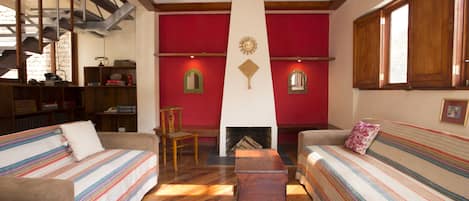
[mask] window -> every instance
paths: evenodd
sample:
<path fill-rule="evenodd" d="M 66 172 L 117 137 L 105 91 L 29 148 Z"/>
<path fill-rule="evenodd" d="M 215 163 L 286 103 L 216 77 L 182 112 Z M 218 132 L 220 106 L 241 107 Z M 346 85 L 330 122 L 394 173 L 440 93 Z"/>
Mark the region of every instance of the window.
<path fill-rule="evenodd" d="M 387 84 L 396 84 L 407 83 L 407 72 L 408 44 L 408 24 L 409 8 L 408 3 L 396 9 L 391 11 L 389 16 L 389 22 L 386 27 L 389 37 L 387 41 L 385 41 L 389 43 L 388 55 L 389 62 L 387 67 L 388 69 L 388 80 Z"/>
<path fill-rule="evenodd" d="M 354 21 L 354 87 L 362 89 L 377 89 L 382 88 L 405 89 L 450 89 L 463 86 L 455 82 L 458 72 L 457 58 L 459 46 L 454 44 L 461 43 L 456 36 L 461 34 L 461 30 L 455 28 L 458 20 L 464 15 L 458 15 L 461 10 L 462 6 L 458 6 L 463 0 L 450 1 L 432 0 L 395 0 L 383 7 L 360 17 Z"/>

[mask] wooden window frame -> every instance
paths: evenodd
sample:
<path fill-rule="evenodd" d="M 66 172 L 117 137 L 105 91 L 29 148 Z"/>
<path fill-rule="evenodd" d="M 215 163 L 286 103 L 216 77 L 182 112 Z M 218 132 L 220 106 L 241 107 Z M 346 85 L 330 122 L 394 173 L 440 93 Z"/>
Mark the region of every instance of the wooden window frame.
<path fill-rule="evenodd" d="M 384 88 L 395 89 L 406 89 L 410 88 L 409 79 L 409 54 L 408 52 L 407 65 L 407 78 L 406 83 L 389 83 L 390 71 L 390 43 L 391 21 L 391 14 L 396 10 L 406 5 L 409 5 L 409 0 L 398 0 L 390 3 L 385 6 L 381 9 L 381 15 L 382 21 L 384 18 L 384 24 L 382 24 L 382 56 L 382 64 L 381 71 L 384 75 L 384 79 L 381 86 Z M 410 8 L 409 10 L 408 22 L 410 21 Z M 409 49 L 409 41 L 406 48 Z M 410 38 L 409 35 L 409 30 L 408 33 L 408 38 Z M 409 27 L 410 23 L 408 23 Z"/>
<path fill-rule="evenodd" d="M 459 51 L 460 56 L 460 75 L 459 80 L 457 80 L 456 86 L 459 86 L 465 88 L 469 88 L 469 86 L 466 86 L 466 80 L 469 80 L 469 25 L 469 2 L 468 0 L 464 0 L 460 3 L 462 4 L 460 10 L 461 23 L 462 38 L 461 39 L 462 46 Z"/>

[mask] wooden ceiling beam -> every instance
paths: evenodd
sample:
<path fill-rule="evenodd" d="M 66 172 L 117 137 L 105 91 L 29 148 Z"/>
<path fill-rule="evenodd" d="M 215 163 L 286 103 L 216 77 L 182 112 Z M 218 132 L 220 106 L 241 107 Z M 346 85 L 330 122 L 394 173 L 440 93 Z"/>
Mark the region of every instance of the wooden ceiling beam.
<path fill-rule="evenodd" d="M 152 1 L 153 0 L 138 0 L 143 6 L 147 11 L 155 11 L 155 6 Z"/>
<path fill-rule="evenodd" d="M 163 12 L 184 11 L 227 11 L 231 10 L 231 3 L 229 2 L 215 2 L 213 3 L 171 3 L 155 4 L 155 10 L 158 11 Z"/>
<path fill-rule="evenodd" d="M 282 2 L 274 1 L 276 2 L 269 1 L 265 2 L 265 9 L 268 10 L 335 10 L 341 6 L 346 0 L 331 0 L 329 1 L 280 1 Z M 170 3 L 154 4 L 154 10 L 162 12 L 170 12 L 193 11 L 227 11 L 231 10 L 231 2 L 214 2 L 212 3 Z"/>
<path fill-rule="evenodd" d="M 330 11 L 331 10 L 335 10 L 339 8 L 346 0 L 331 0 L 331 2 L 329 6 Z"/>

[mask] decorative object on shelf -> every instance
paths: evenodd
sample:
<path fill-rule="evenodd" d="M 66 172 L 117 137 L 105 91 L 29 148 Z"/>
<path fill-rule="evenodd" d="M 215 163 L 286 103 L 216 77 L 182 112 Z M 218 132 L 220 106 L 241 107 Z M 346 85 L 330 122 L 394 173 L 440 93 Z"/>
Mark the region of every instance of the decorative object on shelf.
<path fill-rule="evenodd" d="M 122 78 L 122 74 L 118 73 L 112 73 L 109 78 L 112 80 L 121 80 Z"/>
<path fill-rule="evenodd" d="M 136 107 L 135 105 L 118 105 L 117 108 L 117 112 L 120 113 L 135 113 L 137 112 Z"/>
<path fill-rule="evenodd" d="M 105 66 L 107 64 L 108 60 L 108 58 L 104 56 L 100 56 L 102 57 L 95 57 L 95 61 L 96 60 L 100 62 L 98 66 Z"/>
<path fill-rule="evenodd" d="M 196 69 L 191 69 L 186 72 L 184 76 L 184 93 L 195 93 L 199 94 L 203 93 L 203 76 L 201 72 Z"/>
<path fill-rule="evenodd" d="M 303 94 L 307 93 L 307 79 L 306 75 L 303 71 L 299 70 L 294 70 L 289 74 L 288 83 L 288 93 L 291 94 Z"/>
<path fill-rule="evenodd" d="M 251 89 L 251 79 L 256 72 L 257 72 L 259 68 L 257 64 L 255 64 L 252 60 L 248 59 L 245 62 L 239 66 L 240 71 L 248 78 L 248 89 Z"/>
<path fill-rule="evenodd" d="M 440 120 L 443 122 L 457 124 L 465 126 L 467 122 L 468 112 L 469 114 L 468 107 L 468 100 L 448 99 L 444 99 L 442 102 L 442 107 L 441 111 Z"/>
<path fill-rule="evenodd" d="M 127 86 L 132 86 L 133 84 L 133 78 L 132 74 L 127 74 Z"/>
<path fill-rule="evenodd" d="M 115 60 L 114 62 L 114 66 L 119 66 L 132 67 L 136 67 L 136 62 L 132 60 L 126 59 L 122 59 L 124 60 Z"/>
<path fill-rule="evenodd" d="M 118 73 L 112 73 L 109 77 L 110 79 L 106 81 L 106 86 L 125 86 L 125 81 L 122 80 L 122 74 Z"/>
<path fill-rule="evenodd" d="M 243 54 L 248 55 L 252 54 L 256 51 L 257 47 L 257 43 L 255 39 L 251 37 L 243 37 L 240 41 L 239 46 L 240 50 Z"/>

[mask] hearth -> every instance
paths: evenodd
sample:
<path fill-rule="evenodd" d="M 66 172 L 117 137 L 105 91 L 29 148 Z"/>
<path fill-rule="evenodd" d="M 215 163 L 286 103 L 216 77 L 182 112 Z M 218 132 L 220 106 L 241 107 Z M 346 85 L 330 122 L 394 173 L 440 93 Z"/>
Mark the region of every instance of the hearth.
<path fill-rule="evenodd" d="M 271 127 L 227 127 L 226 130 L 226 151 L 228 155 L 234 154 L 231 151 L 232 147 L 236 145 L 243 137 L 247 136 L 251 138 L 255 141 L 263 147 L 261 148 L 271 148 Z"/>

